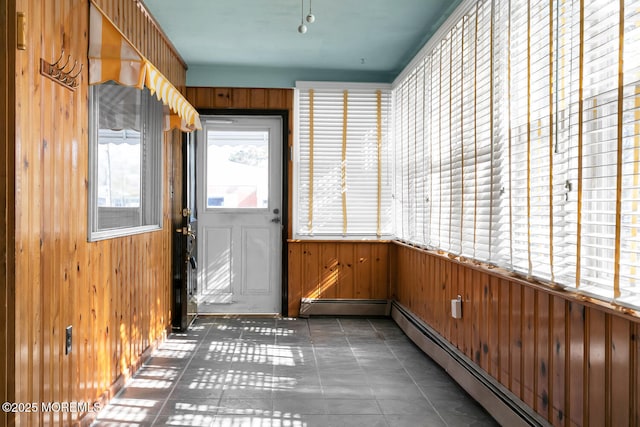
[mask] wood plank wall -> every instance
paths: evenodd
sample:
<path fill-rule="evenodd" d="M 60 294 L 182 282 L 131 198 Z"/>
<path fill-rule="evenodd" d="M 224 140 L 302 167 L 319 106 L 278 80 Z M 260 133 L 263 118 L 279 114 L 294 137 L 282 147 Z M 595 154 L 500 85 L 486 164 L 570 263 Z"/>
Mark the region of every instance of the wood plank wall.
<path fill-rule="evenodd" d="M 338 298 L 369 299 L 387 299 L 391 297 L 390 281 L 389 246 L 388 242 L 320 241 L 289 241 L 288 246 L 288 286 L 289 316 L 299 316 L 301 298 L 334 299 Z"/>
<path fill-rule="evenodd" d="M 432 327 L 474 362 L 555 426 L 640 426 L 640 360 L 639 319 L 566 296 L 471 264 L 458 262 L 446 256 L 395 243 L 392 250 L 396 265 L 394 292 L 397 300 Z M 460 294 L 463 301 L 463 319 L 451 319 L 449 302 Z"/>
<path fill-rule="evenodd" d="M 293 89 L 263 88 L 237 88 L 215 87 L 187 87 L 186 92 L 187 100 L 196 108 L 201 110 L 228 109 L 232 114 L 234 110 L 286 110 L 289 116 L 288 143 L 287 149 L 293 145 L 293 105 L 294 93 Z M 289 189 L 288 193 L 292 195 L 292 178 L 293 174 L 292 163 L 288 162 L 287 166 L 289 179 L 287 184 Z M 291 221 L 289 221 L 287 235 L 289 238 L 292 232 Z M 288 217 L 291 218 L 291 203 L 288 204 Z"/>
<path fill-rule="evenodd" d="M 289 297 L 288 316 L 298 316 L 300 307 L 300 298 L 305 297 L 328 298 L 388 298 L 389 268 L 387 244 L 374 242 L 352 242 L 288 241 L 288 293 Z M 290 113 L 288 146 L 293 146 L 293 99 L 294 91 L 289 89 L 235 88 L 205 87 L 188 87 L 186 92 L 188 101 L 198 109 L 229 109 L 230 111 L 247 109 L 270 110 L 286 110 Z M 291 162 L 288 162 L 289 176 L 288 188 L 291 196 L 293 171 Z M 290 239 L 292 235 L 291 221 L 289 221 L 287 235 Z M 288 202 L 289 219 L 292 212 L 291 201 Z"/>
<path fill-rule="evenodd" d="M 13 262 L 14 264 L 14 211 L 15 201 L 14 190 L 15 186 L 14 165 L 15 152 L 13 143 L 15 131 L 15 94 L 13 81 L 15 70 L 16 29 L 15 22 L 15 0 L 7 0 L 0 3 L 0 51 L 7 53 L 0 55 L 0 205 L 2 209 L 0 216 L 0 296 L 0 321 L 2 325 L 0 331 L 0 402 L 15 401 L 13 376 L 14 366 L 14 355 L 13 351 L 15 340 L 14 330 L 15 326 L 14 298 L 15 286 Z M 9 420 L 8 413 L 0 412 L 0 426 L 8 425 Z"/>
<path fill-rule="evenodd" d="M 88 0 L 16 0 L 16 9 L 27 16 L 27 50 L 16 51 L 15 236 L 15 361 L 11 380 L 15 380 L 15 400 L 21 402 L 77 401 L 92 402 L 105 397 L 138 367 L 146 350 L 165 335 L 171 321 L 171 276 L 172 222 L 176 214 L 170 190 L 178 191 L 182 186 L 172 181 L 171 172 L 180 161 L 178 133 L 166 133 L 164 148 L 164 229 L 155 232 L 92 243 L 87 242 L 88 95 L 87 74 Z M 99 0 L 98 4 L 117 22 L 124 26 L 123 30 L 178 88 L 184 88 L 186 69 L 135 0 Z M 62 51 L 84 65 L 80 87 L 73 92 L 39 75 L 39 59 L 54 61 Z M 19 425 L 71 425 L 85 416 L 81 413 L 20 414 L 15 421 Z M 69 355 L 64 355 L 64 328 L 73 326 L 73 348 Z"/>

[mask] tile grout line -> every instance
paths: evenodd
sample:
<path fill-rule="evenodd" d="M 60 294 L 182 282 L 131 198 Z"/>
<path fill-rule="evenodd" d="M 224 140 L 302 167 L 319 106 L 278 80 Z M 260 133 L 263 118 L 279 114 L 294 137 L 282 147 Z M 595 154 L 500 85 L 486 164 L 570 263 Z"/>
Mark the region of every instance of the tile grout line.
<path fill-rule="evenodd" d="M 353 356 L 358 366 L 364 375 L 365 371 L 361 365 L 354 351 L 350 340 L 346 333 L 344 333 L 344 329 L 341 322 L 338 317 L 338 322 L 345 336 L 346 341 Z M 383 412 L 377 397 L 371 384 L 368 380 L 366 380 L 372 394 L 372 397 L 375 401 L 381 416 L 382 416 L 384 421 L 387 426 L 390 426 L 385 415 Z M 376 330 L 367 318 L 367 323 L 372 327 L 373 331 L 377 331 Z"/>
<path fill-rule="evenodd" d="M 189 367 L 193 359 L 200 348 L 209 335 L 214 323 L 211 323 L 208 328 L 205 334 L 196 347 L 190 357 L 186 365 L 185 365 L 176 379 L 167 397 L 164 399 L 162 404 L 152 422 L 150 426 L 154 426 L 160 416 L 177 385 L 182 378 Z M 222 397 L 218 397 L 218 404 L 215 406 L 219 407 L 220 399 Z"/>
<path fill-rule="evenodd" d="M 311 328 L 310 322 L 310 318 L 305 319 L 305 320 L 309 334 L 312 352 L 313 353 L 315 370 L 318 378 L 318 382 L 320 387 L 320 392 L 323 400 L 326 404 L 325 392 L 321 374 L 320 373 L 320 367 L 318 361 L 316 350 L 316 344 L 314 340 Z"/>
<path fill-rule="evenodd" d="M 388 343 L 386 339 L 384 341 L 385 345 L 389 350 L 396 360 L 399 362 L 403 369 L 420 392 L 420 393 L 428 403 L 433 409 L 440 419 L 441 419 L 445 426 L 450 426 L 447 422 L 442 416 L 435 406 L 424 392 L 422 388 L 418 384 L 411 373 L 407 370 L 404 363 L 397 357 L 396 353 L 392 347 Z M 371 322 L 370 319 L 367 319 L 375 331 L 379 332 Z M 385 419 L 386 421 L 386 414 Z"/>

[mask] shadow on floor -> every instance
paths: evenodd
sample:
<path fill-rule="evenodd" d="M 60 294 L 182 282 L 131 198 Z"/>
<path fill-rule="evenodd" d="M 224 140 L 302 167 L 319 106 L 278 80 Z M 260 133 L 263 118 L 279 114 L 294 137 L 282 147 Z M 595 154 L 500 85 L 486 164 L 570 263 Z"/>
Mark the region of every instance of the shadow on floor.
<path fill-rule="evenodd" d="M 286 319 L 228 318 L 198 318 L 187 333 L 171 334 L 126 386 L 99 414 L 93 426 L 289 426 L 293 427 L 362 426 L 370 427 L 383 426 L 496 426 L 496 422 L 434 362 L 417 348 L 389 318 L 337 318 Z"/>

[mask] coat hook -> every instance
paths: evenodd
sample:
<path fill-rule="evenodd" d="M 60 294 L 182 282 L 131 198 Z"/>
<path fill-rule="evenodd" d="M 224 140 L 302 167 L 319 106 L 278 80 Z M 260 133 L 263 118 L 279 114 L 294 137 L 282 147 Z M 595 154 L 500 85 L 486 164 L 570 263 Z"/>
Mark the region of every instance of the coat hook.
<path fill-rule="evenodd" d="M 67 59 L 67 60 L 64 65 L 58 66 L 56 67 L 62 72 L 63 69 L 69 64 L 71 57 L 71 55 L 69 55 Z"/>
<path fill-rule="evenodd" d="M 65 74 L 69 74 L 73 72 L 77 65 L 78 64 L 77 61 L 74 61 L 73 67 L 68 71 L 65 71 Z"/>
<path fill-rule="evenodd" d="M 60 56 L 55 62 L 50 65 L 53 67 L 55 67 L 62 59 L 64 55 L 64 48 L 61 52 Z"/>
<path fill-rule="evenodd" d="M 70 77 L 75 80 L 80 74 L 82 72 L 84 64 L 81 64 L 81 66 L 78 72 L 73 76 Z M 74 67 L 75 69 L 75 66 Z"/>

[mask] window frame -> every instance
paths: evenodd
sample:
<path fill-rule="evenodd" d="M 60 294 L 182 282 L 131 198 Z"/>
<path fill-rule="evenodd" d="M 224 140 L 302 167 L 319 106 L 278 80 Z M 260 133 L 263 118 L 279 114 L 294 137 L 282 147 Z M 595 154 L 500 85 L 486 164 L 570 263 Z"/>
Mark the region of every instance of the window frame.
<path fill-rule="evenodd" d="M 114 81 L 98 85 L 89 86 L 89 125 L 88 129 L 89 155 L 87 168 L 88 186 L 87 212 L 88 210 L 87 241 L 92 242 L 158 231 L 163 229 L 164 185 L 164 132 L 163 127 L 164 113 L 155 118 L 150 117 L 153 112 L 151 107 L 161 108 L 162 103 L 152 96 L 147 88 L 140 89 L 130 88 L 132 90 L 142 90 L 143 100 L 139 111 L 141 126 L 140 134 L 141 142 L 140 185 L 140 217 L 150 216 L 154 217 L 153 224 L 134 226 L 126 226 L 100 229 L 98 223 L 99 219 L 98 194 L 98 139 L 100 107 L 99 102 L 99 97 L 95 94 L 100 86 L 106 84 L 115 86 Z M 152 119 L 157 123 L 158 129 L 151 129 Z M 150 201 L 155 204 L 147 206 Z M 159 102 L 160 106 L 152 105 Z M 147 161 L 147 167 L 143 164 Z"/>
<path fill-rule="evenodd" d="M 294 90 L 294 111 L 295 121 L 293 150 L 291 156 L 294 165 L 292 202 L 293 222 L 292 234 L 294 239 L 311 240 L 369 240 L 376 241 L 393 239 L 395 235 L 392 212 L 393 208 L 393 148 L 393 97 L 391 84 L 385 83 L 322 82 L 298 81 Z M 303 205 L 301 195 L 302 190 L 301 163 L 300 159 L 301 153 L 301 92 L 311 90 L 322 92 L 322 91 L 335 92 L 352 91 L 357 96 L 358 92 L 369 91 L 373 93 L 378 90 L 382 91 L 382 160 L 382 169 L 380 175 L 385 184 L 382 185 L 381 194 L 382 199 L 387 198 L 388 202 L 381 201 L 381 226 L 383 229 L 386 220 L 388 227 L 378 235 L 375 226 L 370 233 L 354 232 L 341 233 L 335 232 L 300 232 L 305 227 L 301 222 L 301 209 L 308 209 Z M 339 111 L 342 115 L 342 105 Z"/>

